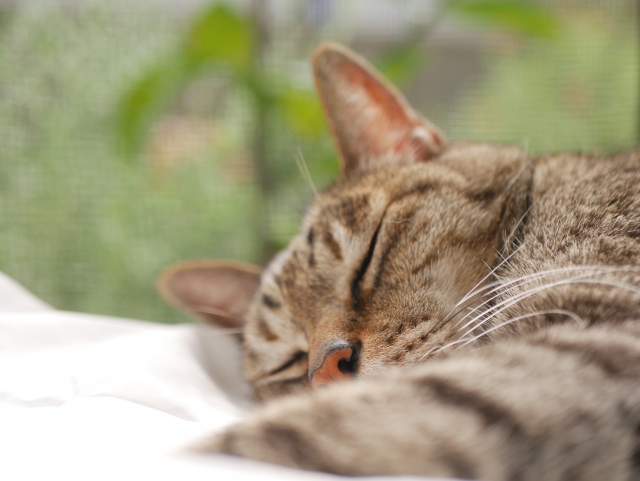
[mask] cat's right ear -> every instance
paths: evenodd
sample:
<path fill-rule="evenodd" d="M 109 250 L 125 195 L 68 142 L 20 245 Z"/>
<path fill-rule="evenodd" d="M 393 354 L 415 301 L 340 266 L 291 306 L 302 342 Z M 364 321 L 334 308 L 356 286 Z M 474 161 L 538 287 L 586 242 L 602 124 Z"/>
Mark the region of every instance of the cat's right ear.
<path fill-rule="evenodd" d="M 200 260 L 179 263 L 167 268 L 158 280 L 158 288 L 162 296 L 171 304 L 192 316 L 211 324 L 227 328 L 243 328 L 249 305 L 259 285 L 261 268 L 251 264 L 226 260 Z"/>
<path fill-rule="evenodd" d="M 354 52 L 338 44 L 326 42 L 319 45 L 313 56 L 313 69 L 316 86 L 341 163 L 343 173 L 375 169 L 385 165 L 398 165 L 426 161 L 439 153 L 446 143 L 446 138 L 442 132 L 413 109 L 399 91 L 382 77 L 369 62 Z"/>

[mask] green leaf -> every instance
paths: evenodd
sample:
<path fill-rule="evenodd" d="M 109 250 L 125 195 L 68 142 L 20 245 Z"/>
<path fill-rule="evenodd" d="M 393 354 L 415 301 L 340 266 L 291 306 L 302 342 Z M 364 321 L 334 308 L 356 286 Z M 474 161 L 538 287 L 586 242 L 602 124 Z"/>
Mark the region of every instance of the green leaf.
<path fill-rule="evenodd" d="M 557 38 L 559 33 L 559 25 L 557 20 L 550 10 L 540 4 L 521 0 L 464 0 L 462 1 L 450 1 L 451 12 L 463 18 L 504 28 L 523 34 L 535 37 L 551 39 Z"/>
<path fill-rule="evenodd" d="M 409 46 L 404 46 L 394 49 L 385 55 L 376 65 L 378 68 L 392 83 L 401 87 L 405 84 L 419 71 L 425 66 L 427 60 L 426 53 L 418 46 L 413 45 Z"/>
<path fill-rule="evenodd" d="M 315 93 L 303 90 L 289 89 L 282 95 L 278 97 L 278 103 L 283 116 L 293 131 L 299 135 L 310 138 L 316 138 L 323 134 L 326 130 L 326 125 L 322 109 Z"/>
<path fill-rule="evenodd" d="M 183 53 L 189 66 L 196 69 L 212 62 L 220 62 L 228 65 L 238 73 L 246 72 L 250 67 L 253 48 L 253 39 L 252 26 L 248 20 L 240 16 L 228 7 L 223 5 L 216 5 L 199 15 L 186 36 L 183 48 Z"/>
<path fill-rule="evenodd" d="M 138 150 L 146 137 L 149 127 L 156 116 L 177 93 L 184 79 L 183 69 L 179 62 L 173 61 L 161 64 L 152 69 L 135 84 L 124 98 L 118 110 L 117 127 L 118 140 L 126 152 L 130 154 Z"/>

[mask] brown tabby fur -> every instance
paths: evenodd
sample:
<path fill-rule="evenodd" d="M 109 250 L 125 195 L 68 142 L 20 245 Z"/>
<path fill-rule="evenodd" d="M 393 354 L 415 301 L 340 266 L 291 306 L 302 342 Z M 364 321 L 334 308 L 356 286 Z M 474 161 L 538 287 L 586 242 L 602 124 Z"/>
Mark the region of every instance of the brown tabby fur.
<path fill-rule="evenodd" d="M 314 58 L 318 87 L 343 164 L 343 173 L 334 185 L 316 197 L 303 222 L 301 232 L 262 274 L 260 286 L 250 306 L 237 314 L 247 319 L 244 331 L 245 371 L 259 399 L 300 392 L 274 402 L 203 445 L 203 449 L 302 468 L 350 475 L 409 474 L 494 480 L 628 480 L 640 478 L 640 151 L 603 158 L 564 154 L 533 159 L 517 147 L 463 143 L 446 146 L 442 134 L 420 116 L 358 56 L 336 45 L 323 45 Z M 338 340 L 354 347 L 354 382 L 342 382 L 314 391 L 309 388 L 309 374 L 323 367 L 326 351 Z M 402 124 L 404 129 L 384 138 L 386 132 Z M 220 306 L 214 298 L 199 303 Z M 185 301 L 183 308 L 198 311 Z"/>

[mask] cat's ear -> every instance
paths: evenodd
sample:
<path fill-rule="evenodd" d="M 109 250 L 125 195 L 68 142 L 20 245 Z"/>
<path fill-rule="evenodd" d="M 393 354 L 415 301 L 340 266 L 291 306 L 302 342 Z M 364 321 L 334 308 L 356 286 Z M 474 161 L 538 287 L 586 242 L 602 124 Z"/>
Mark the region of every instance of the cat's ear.
<path fill-rule="evenodd" d="M 391 85 L 361 56 L 341 45 L 327 42 L 319 45 L 313 56 L 313 67 L 316 86 L 342 165 L 342 172 L 347 173 L 359 170 L 370 170 L 385 165 L 397 165 L 425 161 L 439 153 L 446 143 L 446 138 L 442 132 L 413 109 L 399 91 Z"/>
<path fill-rule="evenodd" d="M 158 287 L 161 294 L 169 303 L 195 317 L 212 324 L 227 328 L 242 328 L 249 305 L 259 285 L 261 268 L 254 265 L 235 261 L 221 260 L 200 260 L 179 263 L 168 268 L 161 276 L 158 282 Z"/>

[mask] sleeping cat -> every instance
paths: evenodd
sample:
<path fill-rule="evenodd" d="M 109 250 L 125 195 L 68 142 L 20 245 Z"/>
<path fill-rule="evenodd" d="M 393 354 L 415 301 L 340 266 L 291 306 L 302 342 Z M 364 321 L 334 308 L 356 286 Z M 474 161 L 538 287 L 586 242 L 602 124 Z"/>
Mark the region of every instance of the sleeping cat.
<path fill-rule="evenodd" d="M 305 216 L 299 236 L 264 269 L 232 261 L 202 261 L 178 265 L 166 271 L 159 286 L 167 299 L 190 313 L 223 326 L 243 329 L 245 373 L 259 400 L 267 401 L 288 393 L 204 444 L 202 449 L 307 469 L 350 475 L 409 474 L 488 480 L 640 480 L 640 150 L 604 158 L 562 154 L 533 159 L 518 147 L 471 143 L 448 144 L 441 131 L 419 115 L 363 58 L 341 46 L 327 43 L 317 49 L 313 62 L 316 85 L 341 162 L 341 174 L 334 185 L 318 195 Z"/>

